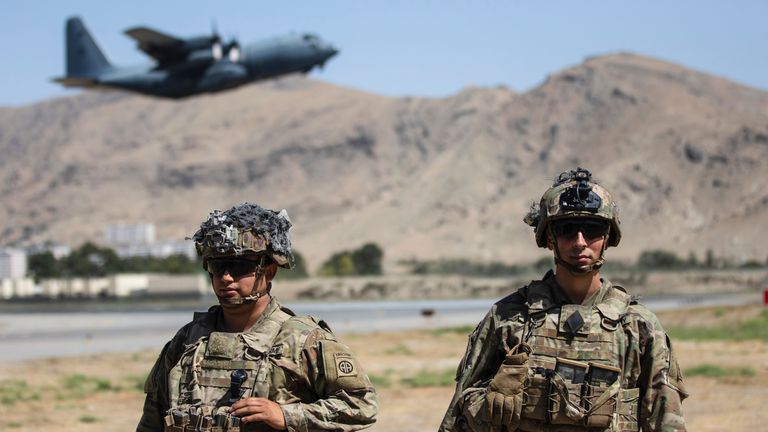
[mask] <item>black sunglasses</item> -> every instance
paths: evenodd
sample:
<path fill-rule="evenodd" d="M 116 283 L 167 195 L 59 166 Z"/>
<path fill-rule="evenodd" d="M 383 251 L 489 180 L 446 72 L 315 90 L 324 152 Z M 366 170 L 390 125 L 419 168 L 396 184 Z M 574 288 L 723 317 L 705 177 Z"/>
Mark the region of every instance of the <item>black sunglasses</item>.
<path fill-rule="evenodd" d="M 604 221 L 590 220 L 560 220 L 552 223 L 552 231 L 555 236 L 566 239 L 572 239 L 576 237 L 579 232 L 581 232 L 586 240 L 593 240 L 606 235 L 609 227 L 608 223 Z"/>
<path fill-rule="evenodd" d="M 258 263 L 253 261 L 240 259 L 218 259 L 216 260 L 208 260 L 206 266 L 208 271 L 216 277 L 220 277 L 227 273 L 234 278 L 238 278 L 255 272 Z"/>

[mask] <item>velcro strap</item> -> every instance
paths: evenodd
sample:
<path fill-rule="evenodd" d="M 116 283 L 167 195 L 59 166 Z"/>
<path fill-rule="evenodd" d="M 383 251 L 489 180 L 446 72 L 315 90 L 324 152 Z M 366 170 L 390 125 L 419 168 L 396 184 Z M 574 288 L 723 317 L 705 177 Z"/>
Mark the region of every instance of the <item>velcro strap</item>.
<path fill-rule="evenodd" d="M 615 397 L 621 388 L 621 380 L 616 380 L 611 386 L 607 388 L 605 392 L 596 399 L 591 405 L 590 409 L 587 414 L 588 415 L 598 410 L 602 406 L 608 402 L 611 398 Z"/>
<path fill-rule="evenodd" d="M 231 370 L 242 369 L 249 370 L 253 370 L 257 368 L 257 361 L 241 360 L 220 360 L 206 359 L 201 362 L 201 367 L 205 369 Z"/>
<path fill-rule="evenodd" d="M 208 387 L 229 388 L 231 385 L 231 379 L 222 377 L 218 378 L 212 377 L 198 377 L 199 386 Z M 247 388 L 249 389 L 253 387 L 254 379 L 249 377 L 241 386 L 241 388 Z"/>

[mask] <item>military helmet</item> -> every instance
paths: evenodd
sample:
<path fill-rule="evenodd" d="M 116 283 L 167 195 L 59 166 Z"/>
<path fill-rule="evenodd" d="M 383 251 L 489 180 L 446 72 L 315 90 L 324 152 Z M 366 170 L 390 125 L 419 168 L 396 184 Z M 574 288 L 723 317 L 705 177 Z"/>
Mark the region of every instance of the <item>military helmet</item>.
<path fill-rule="evenodd" d="M 214 210 L 201 225 L 199 230 L 192 237 L 198 254 L 203 260 L 204 267 L 207 260 L 220 257 L 225 257 L 249 255 L 266 255 L 279 266 L 285 268 L 291 268 L 294 260 L 291 250 L 291 244 L 288 234 L 291 223 L 285 210 L 278 212 L 264 208 L 256 204 L 246 203 L 235 206 L 226 211 Z"/>
<path fill-rule="evenodd" d="M 543 195 L 538 205 L 534 203 L 523 221 L 534 228 L 536 242 L 539 247 L 547 247 L 547 236 L 551 222 L 556 220 L 570 218 L 588 218 L 606 220 L 611 224 L 607 246 L 617 246 L 621 238 L 620 223 L 618 213 L 618 207 L 609 192 L 592 179 L 591 172 L 580 167 L 575 170 L 565 171 L 556 178 L 552 186 Z"/>

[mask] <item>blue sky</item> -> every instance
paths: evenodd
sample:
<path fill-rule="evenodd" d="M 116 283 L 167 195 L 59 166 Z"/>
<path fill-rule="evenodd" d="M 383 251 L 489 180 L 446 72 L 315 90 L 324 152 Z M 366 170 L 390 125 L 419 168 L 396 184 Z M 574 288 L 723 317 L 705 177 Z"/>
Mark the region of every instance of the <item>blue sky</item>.
<path fill-rule="evenodd" d="M 63 74 L 64 62 L 63 24 L 68 15 L 79 14 L 108 57 L 115 65 L 131 65 L 147 61 L 122 31 L 136 25 L 146 25 L 181 37 L 209 33 L 214 20 L 222 36 L 237 36 L 243 44 L 266 37 L 296 31 L 314 31 L 340 48 L 341 54 L 329 62 L 323 72 L 312 72 L 315 78 L 384 95 L 446 97 L 468 85 L 487 86 L 503 85 L 524 92 L 541 82 L 548 74 L 581 62 L 585 57 L 624 50 L 655 57 L 762 89 L 768 89 L 768 2 L 762 1 L 492 1 L 373 0 L 367 1 L 145 1 L 117 2 L 80 0 L 66 1 L 5 0 L 0 11 L 0 51 L 5 58 L 0 69 L 0 106 L 21 106 L 48 98 L 77 93 L 50 82 L 50 78 Z"/>

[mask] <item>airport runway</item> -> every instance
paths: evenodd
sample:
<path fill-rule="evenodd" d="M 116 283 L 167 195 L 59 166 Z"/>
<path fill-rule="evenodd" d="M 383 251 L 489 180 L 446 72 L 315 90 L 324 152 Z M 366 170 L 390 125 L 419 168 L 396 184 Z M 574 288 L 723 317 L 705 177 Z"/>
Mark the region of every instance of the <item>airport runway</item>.
<path fill-rule="evenodd" d="M 193 311 L 166 311 L 4 313 L 0 318 L 0 362 L 63 356 L 77 356 L 102 352 L 130 352 L 145 348 L 159 349 L 183 325 L 191 319 Z M 285 305 L 299 314 L 309 314 L 326 321 L 337 334 L 395 331 L 410 329 L 431 329 L 477 324 L 496 299 L 469 299 L 462 300 L 397 301 L 308 303 L 291 302 Z M 761 302 L 761 293 L 745 294 L 699 295 L 656 297 L 645 298 L 640 301 L 654 311 L 707 306 L 726 306 Z M 423 311 L 433 311 L 430 316 Z"/>

